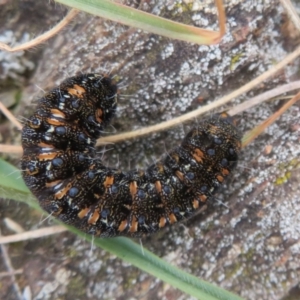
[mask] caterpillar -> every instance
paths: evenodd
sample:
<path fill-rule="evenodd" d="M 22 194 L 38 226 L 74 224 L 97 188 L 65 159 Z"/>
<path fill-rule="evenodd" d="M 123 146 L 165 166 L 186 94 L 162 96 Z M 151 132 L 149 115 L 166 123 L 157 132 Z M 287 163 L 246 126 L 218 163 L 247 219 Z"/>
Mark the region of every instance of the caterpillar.
<path fill-rule="evenodd" d="M 21 161 L 22 172 L 25 183 L 37 198 L 42 208 L 65 223 L 70 224 L 87 233 L 101 237 L 109 237 L 122 236 L 139 237 L 156 232 L 162 228 L 191 217 L 198 210 L 211 198 L 236 166 L 241 145 L 241 135 L 228 115 L 224 114 L 214 116 L 201 122 L 185 136 L 180 146 L 174 148 L 145 170 L 133 170 L 126 172 L 117 169 L 106 167 L 100 159 L 96 157 L 95 142 L 115 114 L 118 98 L 117 85 L 109 75 L 92 74 L 83 74 L 69 78 L 38 100 L 35 112 L 24 123 L 22 134 L 23 155 Z"/>

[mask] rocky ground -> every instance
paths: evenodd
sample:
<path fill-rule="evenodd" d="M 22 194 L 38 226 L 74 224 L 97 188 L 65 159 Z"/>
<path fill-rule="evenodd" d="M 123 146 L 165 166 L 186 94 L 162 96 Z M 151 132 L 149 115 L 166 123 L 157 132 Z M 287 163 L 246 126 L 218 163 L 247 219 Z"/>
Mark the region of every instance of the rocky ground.
<path fill-rule="evenodd" d="M 67 77 L 79 72 L 111 72 L 119 82 L 121 94 L 117 115 L 107 134 L 137 129 L 171 119 L 211 102 L 248 82 L 280 61 L 298 45 L 297 31 L 293 29 L 279 1 L 237 1 L 226 1 L 227 31 L 221 43 L 215 46 L 201 46 L 172 40 L 82 13 L 65 29 L 44 44 L 25 52 L 13 54 L 0 51 L 0 97 L 18 118 L 29 116 L 32 110 L 31 101 L 35 99 Z M 299 187 L 300 163 L 300 105 L 296 104 L 251 144 L 243 150 L 237 170 L 213 203 L 209 205 L 206 211 L 183 224 L 171 227 L 143 240 L 143 246 L 187 272 L 232 291 L 247 299 L 299 299 L 300 257 L 300 191 Z M 18 284 L 28 299 L 191 299 L 179 291 L 100 249 L 94 248 L 69 232 L 58 235 L 9 245 L 9 255 L 14 268 L 22 272 L 16 276 Z M 27 1 L 0 1 L 0 41 L 15 43 L 28 40 L 53 26 L 65 15 L 66 9 L 57 3 Z M 144 167 L 180 141 L 188 129 L 197 119 L 164 132 L 156 133 L 138 139 L 125 141 L 106 147 L 104 158 L 107 164 L 125 169 Z M 197 2 L 180 0 L 150 1 L 126 1 L 130 5 L 175 20 L 201 27 L 217 30 L 216 11 L 213 1 Z M 27 230 L 40 226 L 41 215 L 14 201 L 0 200 L 0 218 L 8 217 L 18 222 Z M 248 110 L 239 116 L 239 126 L 244 133 L 256 126 L 281 107 L 285 100 L 278 99 Z M 240 97 L 226 109 L 266 90 L 299 78 L 299 59 L 262 84 L 254 90 Z M 1 116 L 0 132 L 2 143 L 20 145 L 20 134 Z M 16 299 L 10 277 L 1 277 L 0 299 Z M 11 234 L 2 221 L 0 225 L 2 235 Z M 17 165 L 19 157 L 3 156 Z M 0 272 L 6 272 L 4 262 L 0 258 Z"/>

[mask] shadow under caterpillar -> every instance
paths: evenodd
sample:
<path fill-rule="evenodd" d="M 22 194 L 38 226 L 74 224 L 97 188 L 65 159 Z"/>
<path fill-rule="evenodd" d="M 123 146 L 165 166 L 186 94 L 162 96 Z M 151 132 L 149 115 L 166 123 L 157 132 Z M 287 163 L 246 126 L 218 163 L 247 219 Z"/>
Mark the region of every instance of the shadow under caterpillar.
<path fill-rule="evenodd" d="M 102 237 L 125 236 L 138 237 L 155 232 L 162 228 L 190 217 L 209 200 L 236 166 L 241 144 L 241 136 L 228 115 L 224 114 L 202 121 L 185 136 L 181 145 L 173 149 L 145 170 L 133 170 L 126 172 L 106 167 L 101 160 L 95 157 L 95 143 L 115 113 L 118 95 L 116 85 L 109 76 L 96 74 L 84 74 L 66 79 L 63 83 L 38 100 L 36 111 L 25 123 L 22 132 L 22 144 L 24 152 L 21 163 L 25 182 L 34 195 L 38 198 L 40 204 L 47 212 L 89 234 Z"/>

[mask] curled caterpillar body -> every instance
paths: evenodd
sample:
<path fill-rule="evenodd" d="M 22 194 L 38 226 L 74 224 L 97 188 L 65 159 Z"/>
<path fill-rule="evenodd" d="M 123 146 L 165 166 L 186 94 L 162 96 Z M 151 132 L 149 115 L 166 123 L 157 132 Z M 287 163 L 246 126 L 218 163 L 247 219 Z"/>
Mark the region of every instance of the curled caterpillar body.
<path fill-rule="evenodd" d="M 25 182 L 44 209 L 64 222 L 73 225 L 87 233 L 103 237 L 110 237 L 122 235 L 136 237 L 155 232 L 164 227 L 190 217 L 209 200 L 232 171 L 236 165 L 241 145 L 241 136 L 227 115 L 216 116 L 200 123 L 186 135 L 182 143 L 144 171 L 136 170 L 125 172 L 104 166 L 101 160 L 95 158 L 95 147 L 96 140 L 115 113 L 117 100 L 117 86 L 109 76 L 94 74 L 84 74 L 66 80 L 39 100 L 35 113 L 25 122 L 22 133 L 22 144 L 24 152 L 21 163 Z"/>

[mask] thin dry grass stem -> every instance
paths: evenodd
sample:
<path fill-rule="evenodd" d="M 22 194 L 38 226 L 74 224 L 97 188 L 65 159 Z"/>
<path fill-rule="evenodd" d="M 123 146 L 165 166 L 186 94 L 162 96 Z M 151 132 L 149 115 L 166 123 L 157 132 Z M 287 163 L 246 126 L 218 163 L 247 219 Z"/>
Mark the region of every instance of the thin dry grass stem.
<path fill-rule="evenodd" d="M 21 274 L 23 273 L 23 269 L 17 269 L 16 271 L 15 269 L 12 273 L 10 272 L 0 272 L 0 278 L 11 276 L 11 274 L 17 275 Z"/>
<path fill-rule="evenodd" d="M 222 1 L 220 0 L 215 0 L 215 3 L 217 7 L 219 20 L 219 29 L 220 41 L 221 39 L 224 35 L 226 31 L 226 15 L 224 6 Z"/>
<path fill-rule="evenodd" d="M 20 154 L 24 151 L 23 150 L 21 146 L 8 145 L 0 144 L 0 153 L 15 154 Z"/>
<path fill-rule="evenodd" d="M 21 233 L 25 231 L 23 227 L 18 223 L 12 219 L 8 217 L 3 219 L 3 222 L 8 229 L 16 233 Z"/>
<path fill-rule="evenodd" d="M 262 132 L 272 124 L 289 108 L 293 105 L 299 100 L 300 100 L 300 92 L 287 102 L 275 113 L 266 120 L 246 134 L 245 135 L 242 141 L 242 145 L 243 149 L 246 146 L 262 133 Z"/>
<path fill-rule="evenodd" d="M 7 270 L 10 275 L 12 281 L 13 289 L 16 295 L 16 299 L 22 300 L 23 299 L 21 291 L 19 286 L 16 280 L 15 273 L 15 271 L 12 265 L 10 258 L 8 254 L 7 247 L 4 245 L 0 245 L 0 247 L 3 259 Z M 0 238 L 2 237 L 0 232 Z"/>
<path fill-rule="evenodd" d="M 26 240 L 38 238 L 60 233 L 67 231 L 65 227 L 58 225 L 55 226 L 47 227 L 21 233 L 7 236 L 0 236 L 0 245 L 16 242 L 24 241 Z"/>
<path fill-rule="evenodd" d="M 296 81 L 280 86 L 268 91 L 251 98 L 245 102 L 242 103 L 234 107 L 228 111 L 228 114 L 232 116 L 238 114 L 264 102 L 274 98 L 285 93 L 290 92 L 297 89 L 300 89 L 300 81 Z"/>
<path fill-rule="evenodd" d="M 75 9 L 71 9 L 65 17 L 56 25 L 51 29 L 43 34 L 32 40 L 26 43 L 19 45 L 15 47 L 11 47 L 4 43 L 0 42 L 0 49 L 3 50 L 10 52 L 15 52 L 29 49 L 35 47 L 51 38 L 59 32 L 72 21 L 72 20 L 79 12 L 79 11 Z"/>
<path fill-rule="evenodd" d="M 8 119 L 20 130 L 22 129 L 22 126 L 20 122 L 18 122 L 14 115 L 4 106 L 2 102 L 0 102 L 0 110 L 7 118 Z"/>
<path fill-rule="evenodd" d="M 289 16 L 290 20 L 292 21 L 294 25 L 297 29 L 299 32 L 300 30 L 300 19 L 298 14 L 294 6 L 291 2 L 290 0 L 280 0 L 281 4 L 282 4 L 286 11 Z"/>
<path fill-rule="evenodd" d="M 280 62 L 269 70 L 260 75 L 248 83 L 229 94 L 205 106 L 188 113 L 176 118 L 151 126 L 139 129 L 135 131 L 126 132 L 116 135 L 105 137 L 98 140 L 97 145 L 108 143 L 115 143 L 121 141 L 135 138 L 155 132 L 161 131 L 170 128 L 187 121 L 198 117 L 206 112 L 213 110 L 217 108 L 226 104 L 231 101 L 235 98 L 247 92 L 265 80 L 276 74 L 277 72 L 291 62 L 300 55 L 300 46 L 289 55 L 288 55 Z"/>

